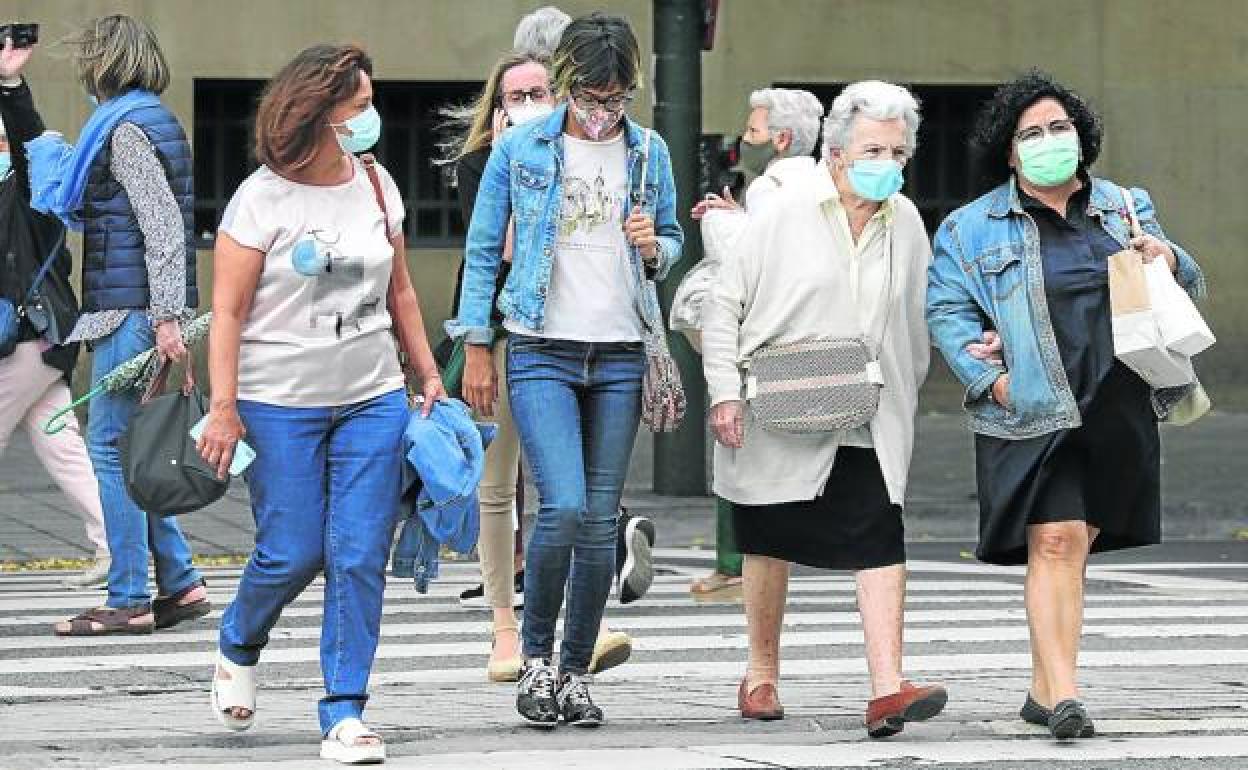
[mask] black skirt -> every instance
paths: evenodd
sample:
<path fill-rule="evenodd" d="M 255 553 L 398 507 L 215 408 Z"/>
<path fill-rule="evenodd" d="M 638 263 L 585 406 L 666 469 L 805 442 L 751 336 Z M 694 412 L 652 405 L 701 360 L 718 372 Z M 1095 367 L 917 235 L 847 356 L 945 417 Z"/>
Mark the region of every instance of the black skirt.
<path fill-rule="evenodd" d="M 1159 543 L 1161 539 L 1160 500 L 1160 440 L 1148 385 L 1121 363 L 1116 361 L 1084 410 L 1082 426 L 1027 440 L 1006 440 L 977 434 L 975 450 L 980 512 L 978 559 L 993 564 L 1014 565 L 1027 563 L 1026 527 L 1031 524 L 1081 520 L 1100 529 L 1091 551 L 1100 552 Z"/>
<path fill-rule="evenodd" d="M 733 520 L 738 547 L 741 553 L 766 556 L 817 568 L 848 570 L 867 569 L 905 563 L 904 532 L 901 507 L 890 501 L 874 449 L 840 447 L 823 492 L 813 500 L 761 505 L 733 504 Z"/>

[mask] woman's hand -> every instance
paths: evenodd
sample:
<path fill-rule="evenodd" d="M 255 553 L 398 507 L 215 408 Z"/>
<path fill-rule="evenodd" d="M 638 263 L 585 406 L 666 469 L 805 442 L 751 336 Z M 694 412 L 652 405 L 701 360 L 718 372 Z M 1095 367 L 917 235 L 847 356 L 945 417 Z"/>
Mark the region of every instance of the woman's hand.
<path fill-rule="evenodd" d="M 1003 366 L 1004 362 L 1002 354 L 1003 344 L 1001 337 L 995 330 L 984 330 L 982 343 L 971 343 L 966 346 L 966 351 L 973 357 L 995 366 Z"/>
<path fill-rule="evenodd" d="M 739 400 L 720 402 L 711 409 L 709 420 L 710 426 L 716 438 L 720 443 L 729 448 L 739 449 L 743 447 L 744 441 L 744 413 L 743 402 Z"/>
<path fill-rule="evenodd" d="M 1131 247 L 1141 254 L 1145 263 L 1150 263 L 1159 256 L 1164 258 L 1171 272 L 1176 274 L 1178 269 L 1177 258 L 1172 248 L 1164 241 L 1150 234 L 1143 234 L 1130 240 Z"/>
<path fill-rule="evenodd" d="M 422 378 L 420 400 L 421 398 L 421 417 L 428 417 L 436 402 L 445 400 L 449 397 L 439 374 L 431 374 Z"/>
<path fill-rule="evenodd" d="M 996 403 L 1006 409 L 1011 409 L 1009 394 L 1010 375 L 1006 373 L 999 376 L 994 382 L 991 389 L 991 396 Z"/>
<path fill-rule="evenodd" d="M 162 360 L 170 360 L 176 363 L 180 362 L 188 355 L 183 339 L 179 321 L 173 318 L 158 322 L 155 326 L 155 341 L 157 350 Z"/>
<path fill-rule="evenodd" d="M 707 193 L 704 199 L 695 204 L 691 212 L 693 220 L 701 220 L 708 211 L 716 209 L 727 210 L 740 210 L 744 208 L 734 200 L 729 187 L 725 186 L 722 197 L 712 193 Z"/>
<path fill-rule="evenodd" d="M 510 124 L 508 115 L 504 109 L 500 108 L 495 108 L 492 118 L 491 132 L 492 144 L 497 141 Z"/>
<path fill-rule="evenodd" d="M 657 257 L 657 238 L 653 219 L 642 211 L 641 207 L 637 206 L 633 210 L 624 224 L 625 233 L 629 243 L 637 248 L 644 261 L 653 262 Z"/>
<path fill-rule="evenodd" d="M 498 397 L 498 383 L 493 361 L 493 354 L 488 346 L 471 344 L 465 344 L 465 364 L 462 389 L 465 401 L 482 417 L 490 418 L 494 416 L 494 406 Z"/>
<path fill-rule="evenodd" d="M 206 463 L 217 469 L 218 479 L 225 480 L 232 461 L 237 443 L 246 433 L 234 403 L 214 403 L 207 417 L 207 422 L 196 447 Z"/>
<path fill-rule="evenodd" d="M 35 45 L 23 48 L 14 48 L 11 37 L 6 35 L 2 42 L 3 46 L 0 50 L 0 79 L 11 81 L 22 76 L 23 69 L 33 53 Z"/>

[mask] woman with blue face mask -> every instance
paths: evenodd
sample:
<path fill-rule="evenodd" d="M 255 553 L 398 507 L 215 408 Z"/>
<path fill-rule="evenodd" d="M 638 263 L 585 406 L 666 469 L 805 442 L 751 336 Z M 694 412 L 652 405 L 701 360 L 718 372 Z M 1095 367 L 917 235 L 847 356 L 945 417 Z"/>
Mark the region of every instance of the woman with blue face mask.
<path fill-rule="evenodd" d="M 917 101 L 904 87 L 870 80 L 850 85 L 835 99 L 824 122 L 823 168 L 780 188 L 750 220 L 722 265 L 719 280 L 703 305 L 703 363 L 711 405 L 710 426 L 718 440 L 714 453 L 714 492 L 733 503 L 733 527 L 743 555 L 744 598 L 749 632 L 749 661 L 738 690 L 738 708 L 745 719 L 779 720 L 785 714 L 778 695 L 780 638 L 790 563 L 855 572 L 872 691 L 863 722 L 872 738 L 896 734 L 908 722 L 929 719 L 942 710 L 948 697 L 943 687 L 912 685 L 902 675 L 902 616 L 906 576 L 902 513 L 913 441 L 918 389 L 926 376 L 930 354 L 922 303 L 930 251 L 922 219 L 913 203 L 901 193 L 904 167 L 915 149 L 919 117 Z M 822 343 L 859 339 L 876 365 L 862 374 L 882 385 L 875 414 L 842 429 L 798 434 L 783 431 L 761 419 L 743 361 L 799 343 Z M 820 380 L 835 372 L 795 367 L 795 382 Z"/>
<path fill-rule="evenodd" d="M 323 571 L 325 578 L 325 610 L 320 631 L 325 694 L 319 705 L 322 757 L 350 763 L 383 761 L 386 752 L 380 737 L 362 723 L 369 674 L 378 641 L 387 562 L 399 511 L 401 440 L 410 415 L 404 375 L 414 378 L 424 398 L 423 415 L 445 394 L 425 336 L 419 304 L 408 273 L 403 232 L 404 206 L 398 188 L 384 168 L 367 166 L 356 156 L 378 142 L 382 122 L 373 104 L 372 61 L 359 47 L 318 45 L 299 53 L 267 86 L 255 119 L 257 155 L 262 164 L 237 190 L 222 218 L 214 254 L 213 318 L 210 341 L 211 406 L 199 450 L 224 477 L 241 437 L 256 451 L 247 475 L 256 527 L 256 544 L 234 599 L 222 617 L 211 702 L 219 722 L 233 730 L 249 729 L 256 715 L 256 666 L 282 611 Z M 409 370 L 402 370 L 398 350 L 405 352 Z"/>
<path fill-rule="evenodd" d="M 1045 727 L 1059 740 L 1093 736 L 1094 725 L 1079 697 L 1076 667 L 1081 632 L 1085 571 L 1089 554 L 1160 542 L 1160 449 L 1157 422 L 1191 387 L 1157 391 L 1114 357 L 1107 259 L 1130 245 L 1148 261 L 1162 259 L 1193 298 L 1205 294 L 1204 278 L 1197 263 L 1161 231 L 1149 194 L 1089 174 L 1103 142 L 1101 120 L 1080 96 L 1044 73 L 1033 71 L 1001 87 L 980 113 L 972 138 L 992 190 L 949 216 L 936 233 L 926 312 L 934 341 L 966 389 L 965 403 L 974 433 L 980 521 L 977 558 L 992 564 L 1027 564 L 1025 599 L 1034 666 L 1020 718 Z M 1145 235 L 1131 237 L 1130 216 L 1140 219 Z"/>

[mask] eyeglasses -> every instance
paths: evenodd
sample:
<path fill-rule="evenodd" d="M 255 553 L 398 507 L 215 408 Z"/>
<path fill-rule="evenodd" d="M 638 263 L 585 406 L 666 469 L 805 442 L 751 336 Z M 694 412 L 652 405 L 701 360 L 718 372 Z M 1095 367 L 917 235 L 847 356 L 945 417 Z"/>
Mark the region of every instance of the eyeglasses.
<path fill-rule="evenodd" d="M 516 107 L 523 106 L 527 100 L 534 102 L 546 102 L 550 100 L 552 95 L 551 88 L 544 86 L 538 86 L 526 90 L 520 89 L 503 92 L 501 99 L 504 105 L 510 107 Z"/>
<path fill-rule="evenodd" d="M 610 112 L 619 112 L 634 100 L 635 96 L 633 90 L 605 97 L 596 97 L 583 90 L 572 93 L 572 98 L 576 106 L 582 110 L 589 111 L 599 107 Z"/>
<path fill-rule="evenodd" d="M 1024 142 L 1041 138 L 1046 134 L 1057 136 L 1076 131 L 1073 121 L 1069 119 L 1059 119 L 1051 121 L 1045 126 L 1031 126 L 1020 130 L 1014 134 L 1015 141 Z"/>

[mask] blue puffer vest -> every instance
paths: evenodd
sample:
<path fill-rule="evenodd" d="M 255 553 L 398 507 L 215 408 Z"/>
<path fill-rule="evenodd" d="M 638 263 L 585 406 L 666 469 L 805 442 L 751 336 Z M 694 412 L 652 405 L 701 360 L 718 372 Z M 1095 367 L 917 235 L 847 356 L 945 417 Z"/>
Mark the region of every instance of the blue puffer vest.
<path fill-rule="evenodd" d="M 82 288 L 82 312 L 116 309 L 142 309 L 149 307 L 149 291 L 144 239 L 127 193 L 110 171 L 111 145 L 106 144 L 91 166 L 84 198 L 84 254 Z M 141 128 L 155 147 L 181 212 L 186 244 L 187 308 L 198 307 L 195 252 L 193 197 L 193 169 L 191 149 L 184 132 L 174 115 L 163 106 L 141 107 L 128 113 L 123 120 Z"/>

